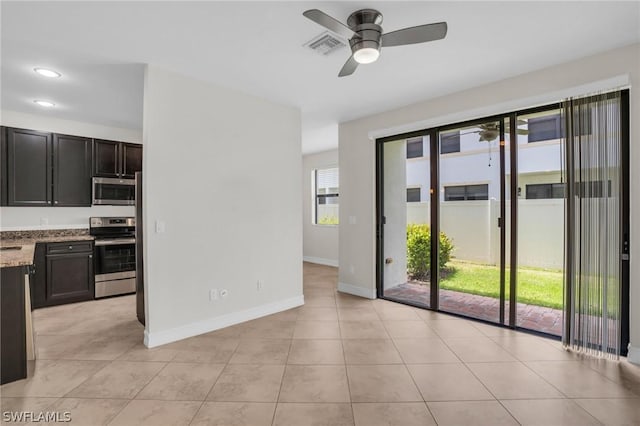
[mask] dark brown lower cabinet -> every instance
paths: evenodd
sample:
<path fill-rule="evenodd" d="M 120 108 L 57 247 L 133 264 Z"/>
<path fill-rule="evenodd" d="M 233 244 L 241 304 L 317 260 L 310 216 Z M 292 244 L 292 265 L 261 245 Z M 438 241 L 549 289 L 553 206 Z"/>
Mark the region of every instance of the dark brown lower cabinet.
<path fill-rule="evenodd" d="M 86 241 L 40 244 L 36 245 L 35 262 L 36 272 L 33 280 L 32 295 L 32 303 L 34 308 L 64 304 L 94 299 L 95 288 L 93 263 L 93 243 Z"/>
<path fill-rule="evenodd" d="M 27 377 L 26 330 L 25 289 L 25 276 L 28 271 L 26 267 L 1 268 L 0 273 L 1 284 L 0 289 L 0 385 L 22 379 Z"/>

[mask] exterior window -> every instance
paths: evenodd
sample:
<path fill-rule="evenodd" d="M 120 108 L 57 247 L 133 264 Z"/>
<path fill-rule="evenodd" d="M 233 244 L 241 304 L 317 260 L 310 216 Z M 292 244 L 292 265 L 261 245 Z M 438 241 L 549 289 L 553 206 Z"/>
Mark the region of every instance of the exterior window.
<path fill-rule="evenodd" d="M 407 197 L 407 202 L 420 202 L 421 200 L 421 189 L 419 188 L 407 188 L 407 194 L 406 199 Z"/>
<path fill-rule="evenodd" d="M 406 148 L 407 152 L 406 159 L 414 158 L 418 158 L 423 156 L 423 141 L 422 137 L 419 138 L 407 140 Z"/>
<path fill-rule="evenodd" d="M 526 199 L 557 199 L 565 197 L 565 185 L 562 183 L 547 183 L 543 184 L 530 184 L 526 185 Z"/>
<path fill-rule="evenodd" d="M 597 181 L 581 182 L 576 185 L 576 191 L 584 198 L 603 198 L 612 196 L 612 189 L 611 180 L 608 180 L 607 188 L 607 192 L 605 195 L 605 189 L 603 181 Z"/>
<path fill-rule="evenodd" d="M 560 139 L 563 135 L 561 118 L 559 114 L 554 115 L 534 118 L 528 118 L 528 143 L 549 140 Z"/>
<path fill-rule="evenodd" d="M 460 131 L 454 131 L 456 132 L 442 133 L 440 135 L 440 153 L 443 154 L 451 153 L 460 152 Z"/>
<path fill-rule="evenodd" d="M 488 200 L 488 184 L 480 184 L 478 185 L 469 185 L 447 186 L 444 187 L 444 201 L 461 201 L 484 200 Z"/>
<path fill-rule="evenodd" d="M 315 224 L 324 225 L 337 225 L 339 222 L 339 205 L 338 201 L 339 193 L 339 168 L 328 168 L 326 169 L 316 169 L 313 173 L 313 185 L 315 205 L 313 218 Z"/>

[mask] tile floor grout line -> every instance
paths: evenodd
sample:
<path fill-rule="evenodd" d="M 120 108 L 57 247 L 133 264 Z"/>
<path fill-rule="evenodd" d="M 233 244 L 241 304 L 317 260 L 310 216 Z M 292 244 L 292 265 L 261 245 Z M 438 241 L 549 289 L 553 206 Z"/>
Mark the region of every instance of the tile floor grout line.
<path fill-rule="evenodd" d="M 489 388 L 473 371 L 466 362 L 463 362 L 464 365 L 469 371 L 482 385 L 494 398 L 497 403 L 502 407 L 517 424 L 521 425 L 521 424 L 516 418 L 514 414 L 509 411 L 507 407 L 503 404 Z"/>
<path fill-rule="evenodd" d="M 279 388 L 275 403 L 273 412 L 271 425 L 274 426 L 276 417 L 277 410 L 280 403 L 279 399 L 280 397 L 287 369 L 287 365 L 293 341 L 293 339 L 289 339 L 289 345 L 287 355 L 285 361 L 281 379 Z"/>
<path fill-rule="evenodd" d="M 395 340 L 391 339 L 392 343 L 394 346 L 400 357 L 403 362 L 403 364 L 416 389 L 420 395 L 423 401 L 422 401 L 433 421 L 437 424 L 436 418 L 428 405 L 422 392 L 409 368 L 404 359 L 401 352 L 397 346 Z M 385 327 L 386 331 L 390 335 L 389 331 L 383 321 L 383 327 Z"/>
<path fill-rule="evenodd" d="M 349 404 L 351 412 L 351 418 L 355 426 L 355 415 L 353 407 L 353 400 L 351 391 L 350 380 L 348 371 L 348 367 L 346 359 L 346 355 L 344 345 L 343 339 L 341 333 L 341 328 L 340 330 L 340 340 L 339 340 L 342 351 L 343 358 L 344 364 L 344 369 L 346 377 L 348 391 L 349 397 Z"/>

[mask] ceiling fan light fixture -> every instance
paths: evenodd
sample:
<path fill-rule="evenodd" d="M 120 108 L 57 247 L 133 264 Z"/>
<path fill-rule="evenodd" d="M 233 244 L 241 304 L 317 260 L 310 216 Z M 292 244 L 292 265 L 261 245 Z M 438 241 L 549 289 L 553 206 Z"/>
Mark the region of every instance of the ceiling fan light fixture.
<path fill-rule="evenodd" d="M 358 50 L 353 53 L 354 60 L 360 64 L 369 64 L 375 62 L 379 58 L 380 54 L 379 50 L 371 47 L 366 47 Z"/>
<path fill-rule="evenodd" d="M 51 108 L 55 106 L 55 103 L 49 101 L 43 100 L 34 100 L 33 102 L 38 105 L 42 107 L 49 108 Z"/>
<path fill-rule="evenodd" d="M 50 69 L 38 67 L 36 67 L 33 71 L 42 76 L 50 78 L 58 78 L 62 75 L 58 72 Z"/>

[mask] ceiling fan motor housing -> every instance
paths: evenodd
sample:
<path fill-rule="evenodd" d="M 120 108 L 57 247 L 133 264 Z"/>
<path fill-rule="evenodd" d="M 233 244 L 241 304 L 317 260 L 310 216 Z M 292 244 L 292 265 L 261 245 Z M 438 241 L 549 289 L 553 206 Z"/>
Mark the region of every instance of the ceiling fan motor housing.
<path fill-rule="evenodd" d="M 354 37 L 349 40 L 350 46 L 353 53 L 364 48 L 372 48 L 380 51 L 381 44 L 380 44 L 382 32 L 381 24 L 384 16 L 378 11 L 373 9 L 363 9 L 355 12 L 350 15 L 347 21 L 348 26 L 360 37 Z"/>

